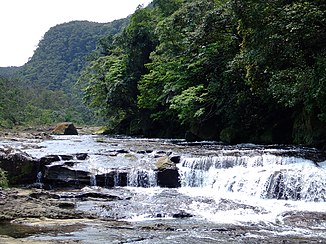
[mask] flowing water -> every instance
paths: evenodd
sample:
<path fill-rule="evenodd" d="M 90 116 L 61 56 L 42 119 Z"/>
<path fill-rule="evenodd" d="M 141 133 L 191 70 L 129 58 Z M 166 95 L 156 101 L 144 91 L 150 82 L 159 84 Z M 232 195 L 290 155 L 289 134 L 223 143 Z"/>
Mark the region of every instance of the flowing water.
<path fill-rule="evenodd" d="M 28 142 L 32 146 L 26 147 L 26 142 L 2 142 L 2 146 L 10 145 L 19 148 L 37 158 L 47 155 L 63 155 L 81 153 L 86 153 L 90 156 L 85 160 L 73 160 L 72 169 L 90 172 L 90 186 L 79 190 L 105 193 L 120 196 L 120 201 L 101 201 L 92 199 L 77 202 L 77 209 L 97 214 L 100 218 L 111 218 L 122 222 L 122 226 L 113 228 L 106 223 L 90 223 L 84 228 L 55 236 L 47 234 L 32 235 L 27 239 L 40 240 L 79 240 L 85 243 L 100 243 L 104 241 L 108 243 L 227 243 L 244 242 L 248 243 L 279 242 L 326 243 L 326 163 L 317 150 L 287 146 L 275 146 L 244 145 L 226 146 L 210 142 L 193 143 L 189 144 L 181 140 L 170 140 L 126 138 L 95 136 L 56 136 L 53 140 Z M 181 188 L 158 188 L 155 170 L 155 163 L 157 158 L 166 155 L 180 155 L 180 161 L 177 165 L 179 171 Z M 118 172 L 114 178 L 114 187 L 97 186 L 97 177 L 108 174 L 112 171 L 125 172 L 127 179 L 126 187 L 121 187 L 121 178 Z"/>

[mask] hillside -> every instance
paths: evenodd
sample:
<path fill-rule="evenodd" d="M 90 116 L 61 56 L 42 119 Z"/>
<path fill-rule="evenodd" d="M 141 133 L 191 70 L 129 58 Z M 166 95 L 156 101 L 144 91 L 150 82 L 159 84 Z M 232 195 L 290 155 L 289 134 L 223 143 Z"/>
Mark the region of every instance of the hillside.
<path fill-rule="evenodd" d="M 126 24 L 128 19 L 123 19 L 121 20 L 117 20 L 110 23 L 103 24 L 99 23 L 84 21 L 75 21 L 61 24 L 51 28 L 43 37 L 30 61 L 22 67 L 19 77 L 29 84 L 39 85 L 43 88 L 47 88 L 51 90 L 63 89 L 69 91 L 76 80 L 75 76 L 78 75 L 82 68 L 84 67 L 91 52 L 95 50 L 96 45 L 100 38 L 110 35 L 116 35 Z"/>
<path fill-rule="evenodd" d="M 15 76 L 19 71 L 21 68 L 22 67 L 11 66 L 9 67 L 0 67 L 0 77 L 5 78 L 11 78 L 15 77 Z"/>
<path fill-rule="evenodd" d="M 3 103 L 0 109 L 0 126 L 11 126 L 17 124 L 35 124 L 54 123 L 60 121 L 74 121 L 80 123 L 89 123 L 94 122 L 94 117 L 89 109 L 83 105 L 81 91 L 75 85 L 80 72 L 87 63 L 88 59 L 91 55 L 97 55 L 96 48 L 101 39 L 118 33 L 128 24 L 128 19 L 122 19 L 107 23 L 99 23 L 84 21 L 75 21 L 62 24 L 52 27 L 44 35 L 31 59 L 24 65 L 20 67 L 6 67 L 0 68 L 0 84 L 5 85 L 6 89 L 0 96 L 0 100 L 9 102 Z"/>
<path fill-rule="evenodd" d="M 121 34 L 111 41 L 111 48 L 107 55 L 91 63 L 81 77 L 85 84 L 87 101 L 109 119 L 108 126 L 113 132 L 147 135 L 145 136 L 185 137 L 190 140 L 221 140 L 228 143 L 294 143 L 326 148 L 326 4 L 323 0 L 313 1 L 293 0 L 289 1 L 217 0 L 154 0 L 152 8 L 140 9 L 131 16 L 130 23 Z"/>

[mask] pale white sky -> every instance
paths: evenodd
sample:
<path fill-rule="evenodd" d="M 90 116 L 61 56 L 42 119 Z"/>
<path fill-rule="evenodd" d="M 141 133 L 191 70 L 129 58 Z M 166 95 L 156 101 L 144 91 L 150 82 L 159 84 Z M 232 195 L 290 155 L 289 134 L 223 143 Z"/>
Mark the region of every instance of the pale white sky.
<path fill-rule="evenodd" d="M 144 4 L 145 7 L 152 0 L 0 0 L 0 67 L 15 66 L 20 66 L 27 62 L 32 55 L 37 46 L 39 41 L 50 28 L 58 24 L 75 20 L 85 20 L 104 23 L 126 17 L 134 12 L 139 4 Z"/>

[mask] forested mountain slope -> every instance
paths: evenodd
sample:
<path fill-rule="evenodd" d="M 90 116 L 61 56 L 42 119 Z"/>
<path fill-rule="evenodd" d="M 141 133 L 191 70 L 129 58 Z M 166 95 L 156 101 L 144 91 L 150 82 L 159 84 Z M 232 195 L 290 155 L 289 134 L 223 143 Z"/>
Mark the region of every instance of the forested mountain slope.
<path fill-rule="evenodd" d="M 127 18 L 109 23 L 104 23 L 106 24 L 84 21 L 75 21 L 62 24 L 53 27 L 47 32 L 39 43 L 37 48 L 34 54 L 27 64 L 23 66 L 20 76 L 26 82 L 35 85 L 40 85 L 44 88 L 48 88 L 52 90 L 64 89 L 69 90 L 71 86 L 73 86 L 76 81 L 74 77 L 79 74 L 80 70 L 84 67 L 91 52 L 95 50 L 96 46 L 100 39 L 108 35 L 114 35 L 120 31 L 127 24 Z"/>
<path fill-rule="evenodd" d="M 19 71 L 21 67 L 11 66 L 9 67 L 0 67 L 0 77 L 5 78 L 11 78 L 15 77 L 15 76 Z"/>
<path fill-rule="evenodd" d="M 86 93 L 85 100 L 108 120 L 108 127 L 114 132 L 134 134 L 143 134 L 147 136 L 186 137 L 193 140 L 202 139 L 211 139 L 234 143 L 241 142 L 268 143 L 293 143 L 325 147 L 326 140 L 326 2 L 322 0 L 312 1 L 295 0 L 265 1 L 243 0 L 153 0 L 153 8 L 138 9 L 132 16 L 129 24 L 122 33 L 115 37 L 107 40 L 105 55 L 94 59 L 83 72 L 79 82 L 84 84 Z"/>
<path fill-rule="evenodd" d="M 44 35 L 31 59 L 24 65 L 20 67 L 5 67 L 0 69 L 0 85 L 4 86 L 0 95 L 0 100 L 4 101 L 0 107 L 0 126 L 11 126 L 17 124 L 43 124 L 54 123 L 67 120 L 82 123 L 87 123 L 94 122 L 93 116 L 90 110 L 83 105 L 81 91 L 75 85 L 80 72 L 87 63 L 88 58 L 94 53 L 97 53 L 96 49 L 97 43 L 107 36 L 115 35 L 122 30 L 127 23 L 129 19 L 122 19 L 107 23 L 97 23 L 85 21 L 75 21 L 62 24 L 53 27 Z"/>

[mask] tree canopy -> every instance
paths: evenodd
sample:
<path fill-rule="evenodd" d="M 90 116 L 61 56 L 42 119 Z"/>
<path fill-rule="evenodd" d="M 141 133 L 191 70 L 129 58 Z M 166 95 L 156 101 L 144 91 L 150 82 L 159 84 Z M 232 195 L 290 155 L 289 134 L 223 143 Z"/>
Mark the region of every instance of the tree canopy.
<path fill-rule="evenodd" d="M 110 23 L 96 23 L 84 21 L 75 21 L 62 24 L 53 27 L 46 33 L 40 42 L 32 58 L 24 65 L 20 67 L 8 67 L 0 68 L 1 83 L 3 86 L 0 97 L 2 96 L 0 118 L 0 125 L 8 127 L 15 125 L 32 124 L 50 124 L 63 121 L 69 121 L 81 123 L 93 123 L 97 121 L 91 111 L 82 103 L 82 95 L 80 89 L 76 84 L 77 78 L 93 52 L 101 52 L 95 46 L 109 35 L 114 35 L 122 30 L 127 23 L 129 19 L 123 19 L 114 21 Z"/>
<path fill-rule="evenodd" d="M 106 48 L 106 53 L 93 59 L 80 78 L 85 88 L 85 100 L 92 106 L 96 107 L 106 119 L 112 131 L 157 136 L 186 137 L 190 139 L 216 139 L 231 142 L 286 143 L 300 143 L 319 146 L 325 142 L 326 136 L 325 74 L 326 60 L 326 3 L 322 1 L 313 1 L 293 0 L 289 1 L 199 0 L 190 1 L 176 0 L 161 1 L 155 0 L 149 8 L 140 8 L 131 16 L 129 25 L 118 35 L 108 39 L 100 45 Z"/>

